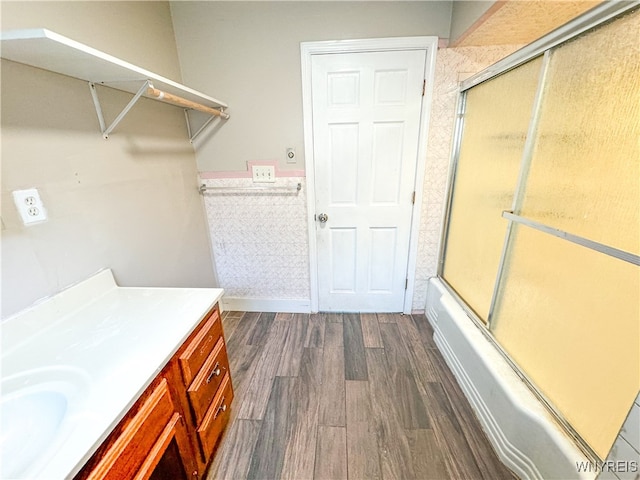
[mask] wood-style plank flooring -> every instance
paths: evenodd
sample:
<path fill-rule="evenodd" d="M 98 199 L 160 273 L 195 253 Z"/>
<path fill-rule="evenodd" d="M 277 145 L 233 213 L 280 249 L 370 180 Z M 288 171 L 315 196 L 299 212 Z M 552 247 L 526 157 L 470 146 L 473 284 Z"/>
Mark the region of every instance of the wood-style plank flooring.
<path fill-rule="evenodd" d="M 501 464 L 485 436 L 470 406 L 433 342 L 433 333 L 425 315 L 375 314 L 289 314 L 225 312 L 223 320 L 235 397 L 230 421 L 208 474 L 208 480 L 281 479 L 463 479 L 514 480 L 513 474 Z"/>

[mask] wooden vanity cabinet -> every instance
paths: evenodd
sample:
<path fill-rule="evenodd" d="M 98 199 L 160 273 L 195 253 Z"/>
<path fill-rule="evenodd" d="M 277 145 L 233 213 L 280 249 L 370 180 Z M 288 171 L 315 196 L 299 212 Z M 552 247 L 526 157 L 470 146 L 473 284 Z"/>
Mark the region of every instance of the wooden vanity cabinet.
<path fill-rule="evenodd" d="M 147 480 L 177 480 L 202 478 L 207 467 L 211 462 L 218 440 L 229 419 L 229 408 L 233 395 L 230 373 L 219 309 L 217 303 L 141 396 L 106 440 L 77 475 L 75 480 Z"/>

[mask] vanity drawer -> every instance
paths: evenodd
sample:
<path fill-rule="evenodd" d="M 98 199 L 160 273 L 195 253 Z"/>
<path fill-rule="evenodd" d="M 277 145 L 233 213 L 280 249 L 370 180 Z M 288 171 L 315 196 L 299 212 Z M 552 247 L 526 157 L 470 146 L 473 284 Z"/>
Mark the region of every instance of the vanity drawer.
<path fill-rule="evenodd" d="M 229 369 L 228 359 L 224 339 L 221 337 L 188 389 L 188 394 L 196 419 L 196 424 L 199 425 L 203 419 L 221 383 Z"/>
<path fill-rule="evenodd" d="M 230 405 L 233 398 L 233 392 L 229 374 L 226 374 L 213 401 L 197 431 L 206 458 L 210 458 L 213 452 L 219 437 L 229 419 L 230 413 Z"/>
<path fill-rule="evenodd" d="M 222 329 L 220 316 L 217 303 L 205 323 L 192 340 L 188 344 L 186 348 L 179 358 L 179 361 L 183 375 L 185 386 L 189 386 L 209 356 L 222 334 Z"/>

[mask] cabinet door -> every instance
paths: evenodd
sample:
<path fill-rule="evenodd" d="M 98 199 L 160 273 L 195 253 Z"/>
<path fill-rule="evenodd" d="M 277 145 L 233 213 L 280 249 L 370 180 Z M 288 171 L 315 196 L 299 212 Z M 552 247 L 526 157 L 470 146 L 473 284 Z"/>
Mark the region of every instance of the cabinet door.
<path fill-rule="evenodd" d="M 137 410 L 126 422 L 122 431 L 110 444 L 96 466 L 90 472 L 86 478 L 93 480 L 107 480 L 148 479 L 161 461 L 164 453 L 175 440 L 182 461 L 193 461 L 193 457 L 181 415 L 176 410 L 169 392 L 167 380 L 163 378 Z M 183 466 L 190 476 L 196 469 L 191 464 Z"/>
<path fill-rule="evenodd" d="M 168 480 L 195 479 L 198 475 L 197 467 L 193 461 L 193 455 L 182 416 L 176 412 L 169 421 L 136 475 L 134 480 Z"/>

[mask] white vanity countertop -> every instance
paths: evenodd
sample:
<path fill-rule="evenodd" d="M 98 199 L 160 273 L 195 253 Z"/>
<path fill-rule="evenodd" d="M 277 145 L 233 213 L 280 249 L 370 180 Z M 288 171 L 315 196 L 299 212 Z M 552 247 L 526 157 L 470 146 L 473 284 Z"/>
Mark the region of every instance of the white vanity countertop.
<path fill-rule="evenodd" d="M 208 312 L 223 295 L 223 289 L 207 288 L 126 288 L 117 286 L 110 270 L 104 270 L 87 280 L 2 322 L 2 400 L 30 389 L 42 389 L 43 382 L 64 393 L 67 399 L 66 412 L 51 443 L 18 475 L 9 478 L 63 479 L 71 478 L 77 473 Z M 3 475 L 8 473 L 3 466 Z"/>

